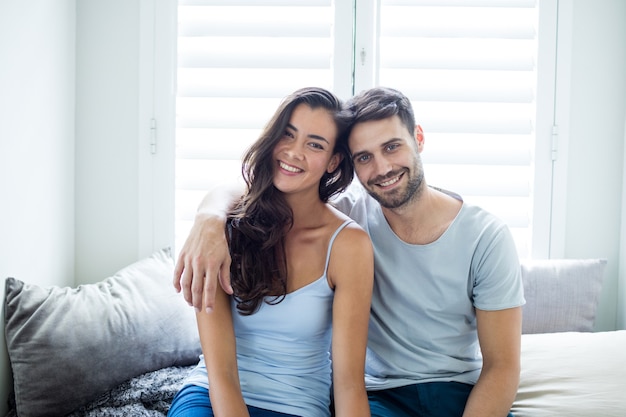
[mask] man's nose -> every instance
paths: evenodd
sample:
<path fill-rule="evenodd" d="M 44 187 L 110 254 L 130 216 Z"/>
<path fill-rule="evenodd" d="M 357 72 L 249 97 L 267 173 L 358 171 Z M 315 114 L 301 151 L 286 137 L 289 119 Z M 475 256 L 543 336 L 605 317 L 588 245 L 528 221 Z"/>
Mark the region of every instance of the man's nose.
<path fill-rule="evenodd" d="M 378 176 L 383 176 L 392 171 L 392 164 L 386 158 L 382 157 L 376 157 L 374 159 L 375 175 Z"/>

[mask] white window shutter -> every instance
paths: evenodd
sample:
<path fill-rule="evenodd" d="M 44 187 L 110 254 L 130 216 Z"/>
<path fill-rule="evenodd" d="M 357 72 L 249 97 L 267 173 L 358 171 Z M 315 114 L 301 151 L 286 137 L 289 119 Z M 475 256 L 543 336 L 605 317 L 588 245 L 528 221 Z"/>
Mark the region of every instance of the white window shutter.
<path fill-rule="evenodd" d="M 532 193 L 536 86 L 537 32 L 538 17 L 535 0 L 467 0 L 461 1 L 381 0 L 378 51 L 377 84 L 399 89 L 412 100 L 417 121 L 425 131 L 425 149 L 422 155 L 428 184 L 458 192 L 467 201 L 482 206 L 504 220 L 512 231 L 521 257 L 527 257 L 530 252 L 533 197 Z"/>
<path fill-rule="evenodd" d="M 175 247 L 179 250 L 186 237 L 198 204 L 208 188 L 240 175 L 240 157 L 245 148 L 255 139 L 284 96 L 300 87 L 314 85 L 331 89 L 343 98 L 375 85 L 394 87 L 406 94 L 413 103 L 417 120 L 426 133 L 426 146 L 422 155 L 429 184 L 459 192 L 468 202 L 479 204 L 504 220 L 512 231 L 521 257 L 530 257 L 532 232 L 537 61 L 538 6 L 536 0 L 364 0 L 354 1 L 310 0 L 178 0 L 178 49 L 176 121 Z"/>
<path fill-rule="evenodd" d="M 283 97 L 303 86 L 317 86 L 336 91 L 342 89 L 336 85 L 349 85 L 349 80 L 338 82 L 339 77 L 349 78 L 351 56 L 336 57 L 335 50 L 344 50 L 351 47 L 351 31 L 334 25 L 339 13 L 349 14 L 350 9 L 339 9 L 329 0 L 302 0 L 297 2 L 270 0 L 241 1 L 181 0 L 178 7 L 178 51 L 176 125 L 175 246 L 179 250 L 186 237 L 198 204 L 209 188 L 240 175 L 240 158 L 245 149 L 254 141 L 277 107 Z"/>

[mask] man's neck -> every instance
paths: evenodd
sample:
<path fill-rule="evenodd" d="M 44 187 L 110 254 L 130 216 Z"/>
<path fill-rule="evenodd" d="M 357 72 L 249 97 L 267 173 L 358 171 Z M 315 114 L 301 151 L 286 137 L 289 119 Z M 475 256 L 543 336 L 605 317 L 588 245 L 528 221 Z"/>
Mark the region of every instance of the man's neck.
<path fill-rule="evenodd" d="M 444 233 L 456 217 L 462 206 L 462 201 L 455 198 L 434 188 L 427 186 L 424 182 L 422 191 L 412 200 L 405 205 L 397 209 L 381 208 L 388 223 L 397 236 L 406 243 L 423 245 L 434 242 Z"/>

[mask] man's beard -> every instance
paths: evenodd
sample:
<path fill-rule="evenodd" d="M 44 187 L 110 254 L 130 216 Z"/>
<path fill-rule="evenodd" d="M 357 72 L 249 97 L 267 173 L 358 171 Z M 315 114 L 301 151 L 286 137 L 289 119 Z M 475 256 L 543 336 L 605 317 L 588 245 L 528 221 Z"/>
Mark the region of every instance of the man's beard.
<path fill-rule="evenodd" d="M 417 172 L 417 176 L 411 176 L 411 171 L 405 167 L 403 170 L 390 173 L 383 178 L 370 182 L 366 188 L 368 193 L 376 200 L 377 200 L 382 207 L 390 209 L 397 209 L 407 204 L 418 197 L 424 178 L 423 170 L 419 166 L 415 166 L 413 172 Z M 408 177 L 408 181 L 406 187 L 402 190 L 398 189 L 388 193 L 383 194 L 379 194 L 374 191 L 375 183 L 384 182 L 386 178 L 391 178 L 400 175 L 403 171 Z"/>

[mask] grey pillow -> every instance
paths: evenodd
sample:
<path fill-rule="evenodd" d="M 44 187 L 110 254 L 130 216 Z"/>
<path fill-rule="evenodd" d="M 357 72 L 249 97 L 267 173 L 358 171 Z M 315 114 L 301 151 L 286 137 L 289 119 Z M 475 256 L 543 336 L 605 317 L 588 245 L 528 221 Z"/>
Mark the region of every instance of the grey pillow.
<path fill-rule="evenodd" d="M 96 398 L 100 394 L 133 377 L 168 366 L 195 364 L 201 352 L 194 311 L 172 287 L 173 262 L 169 249 L 164 249 L 123 269 L 114 275 L 98 283 L 79 286 L 75 288 L 43 287 L 28 284 L 13 278 L 6 278 L 5 322 L 6 341 L 12 369 L 17 414 L 21 417 L 64 415 Z"/>
<path fill-rule="evenodd" d="M 603 280 L 604 272 L 607 261 L 603 259 L 554 259 L 550 260 L 528 260 L 521 263 L 524 292 L 526 303 L 523 308 L 523 314 L 522 333 L 547 333 L 572 331 L 589 332 L 593 330 Z"/>

